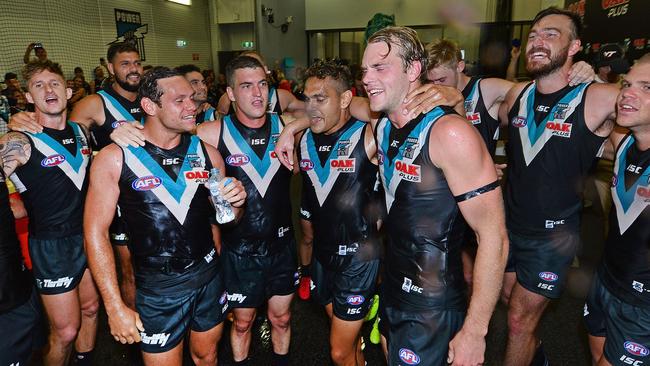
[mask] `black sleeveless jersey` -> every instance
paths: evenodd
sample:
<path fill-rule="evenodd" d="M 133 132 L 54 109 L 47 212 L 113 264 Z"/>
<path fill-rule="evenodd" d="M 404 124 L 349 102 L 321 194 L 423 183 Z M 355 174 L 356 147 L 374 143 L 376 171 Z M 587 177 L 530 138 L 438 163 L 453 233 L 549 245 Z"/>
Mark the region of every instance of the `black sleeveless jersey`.
<path fill-rule="evenodd" d="M 332 255 L 353 255 L 358 254 L 360 258 L 369 259 L 378 258 L 376 223 L 372 220 L 378 216 L 374 190 L 377 168 L 369 159 L 365 150 L 364 135 L 368 124 L 352 118 L 341 128 L 331 135 L 314 134 L 308 129 L 302 136 L 298 153 L 303 181 L 303 207 L 309 210 L 314 229 L 314 253 L 321 263 L 328 263 Z"/>
<path fill-rule="evenodd" d="M 461 93 L 465 99 L 464 106 L 466 113 L 466 118 L 476 127 L 484 141 L 491 156 L 494 157 L 499 136 L 499 121 L 491 116 L 485 105 L 480 87 L 481 78 L 472 77 Z"/>
<path fill-rule="evenodd" d="M 87 176 L 89 169 L 91 151 L 88 147 L 86 138 L 80 126 L 72 122 L 68 122 L 63 130 L 44 128 L 42 133 L 33 134 L 25 133 L 30 141 L 31 149 L 31 155 L 26 164 L 17 168 L 11 178 L 22 197 L 29 216 L 29 235 L 34 238 L 49 239 L 64 237 L 82 232 L 83 210 L 84 201 L 88 183 Z"/>
<path fill-rule="evenodd" d="M 93 149 L 97 151 L 111 143 L 110 135 L 114 129 L 118 126 L 120 122 L 129 121 L 139 121 L 144 122 L 144 115 L 141 110 L 139 95 L 133 103 L 119 94 L 114 90 L 112 86 L 108 87 L 96 93 L 101 97 L 104 108 L 105 121 L 101 126 L 97 125 L 92 126 L 90 130 Z"/>
<path fill-rule="evenodd" d="M 453 195 L 442 171 L 433 164 L 429 156 L 429 137 L 432 126 L 439 118 L 455 112 L 451 109 L 437 107 L 425 115 L 421 115 L 397 130 L 386 117 L 381 118 L 376 129 L 380 175 L 385 191 L 385 198 L 388 215 L 385 224 L 388 239 L 385 264 L 386 274 L 383 280 L 389 296 L 386 300 L 403 308 L 414 309 L 448 308 L 465 309 L 465 289 L 460 252 L 465 224 Z"/>
<path fill-rule="evenodd" d="M 4 313 L 11 310 L 24 303 L 31 295 L 33 279 L 24 265 L 19 242 L 16 234 L 14 217 L 10 207 L 6 182 L 4 176 L 4 172 L 0 168 L 0 314 Z"/>
<path fill-rule="evenodd" d="M 568 86 L 554 93 L 545 95 L 536 91 L 535 83 L 531 83 L 522 91 L 508 115 L 510 123 L 507 149 L 508 163 L 508 178 L 505 198 L 508 229 L 519 234 L 541 236 L 553 234 L 557 230 L 578 230 L 585 176 L 594 163 L 605 138 L 596 135 L 586 127 L 584 115 L 584 101 L 589 84 L 581 84 L 573 87 Z"/>
<path fill-rule="evenodd" d="M 282 115 L 282 110 L 281 105 L 279 99 L 279 93 L 277 89 L 273 87 L 269 87 L 268 101 L 267 108 L 267 112 L 271 113 L 275 113 L 278 115 Z M 235 112 L 232 102 L 230 103 L 228 114 L 234 116 Z"/>
<path fill-rule="evenodd" d="M 650 150 L 640 151 L 636 146 L 634 137 L 630 134 L 622 141 L 617 150 L 614 168 L 614 177 L 612 183 L 612 196 L 615 208 L 610 213 L 610 226 L 599 274 L 608 290 L 626 302 L 638 306 L 650 308 L 650 207 Z"/>
<path fill-rule="evenodd" d="M 131 147 L 123 148 L 124 161 L 119 182 L 120 193 L 118 202 L 123 217 L 129 228 L 131 252 L 136 260 L 151 257 L 169 257 L 194 260 L 202 258 L 212 251 L 214 244 L 212 237 L 210 219 L 216 212 L 209 200 L 209 192 L 204 185 L 209 176 L 209 171 L 212 167 L 211 161 L 198 137 L 183 133 L 179 146 L 167 151 L 147 142 L 144 147 Z"/>
<path fill-rule="evenodd" d="M 250 128 L 237 121 L 235 115 L 227 115 L 223 119 L 218 148 L 226 163 L 226 174 L 241 181 L 247 193 L 244 215 L 238 224 L 222 227 L 222 241 L 230 250 L 243 255 L 267 255 L 283 248 L 293 236 L 291 220 L 290 183 L 292 172 L 282 167 L 273 150 L 278 137 L 284 127 L 279 115 L 267 112 L 265 124 L 259 128 Z"/>
<path fill-rule="evenodd" d="M 197 113 L 196 120 L 196 125 L 199 125 L 204 122 L 216 120 L 216 112 L 215 108 L 211 107 L 210 107 L 204 111 Z"/>

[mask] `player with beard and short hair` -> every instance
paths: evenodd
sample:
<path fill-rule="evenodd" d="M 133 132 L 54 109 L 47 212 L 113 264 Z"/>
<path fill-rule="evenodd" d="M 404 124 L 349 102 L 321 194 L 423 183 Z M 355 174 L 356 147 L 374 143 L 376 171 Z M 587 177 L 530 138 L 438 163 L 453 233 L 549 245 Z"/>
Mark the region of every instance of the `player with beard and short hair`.
<path fill-rule="evenodd" d="M 576 253 L 579 241 L 581 208 L 584 179 L 595 162 L 603 142 L 612 130 L 618 91 L 614 86 L 602 84 L 589 84 L 569 85 L 565 76 L 573 63 L 572 58 L 580 49 L 581 21 L 576 14 L 556 8 L 550 8 L 540 11 L 533 21 L 526 47 L 526 68 L 535 80 L 530 83 L 519 83 L 509 91 L 499 110 L 500 121 L 509 124 L 508 173 L 505 199 L 510 246 L 509 260 L 504 279 L 502 298 L 508 305 L 508 320 L 509 332 L 504 365 L 541 365 L 547 362 L 535 333 L 539 321 L 550 300 L 559 298 L 564 287 L 568 270 Z"/>
<path fill-rule="evenodd" d="M 9 132 L 0 139 L 0 155 L 4 164 L 4 175 L 10 177 L 23 198 L 30 219 L 29 230 L 29 250 L 38 289 L 49 320 L 50 328 L 49 342 L 44 358 L 45 365 L 66 365 L 73 345 L 82 358 L 76 363 L 89 366 L 91 353 L 94 347 L 97 326 L 98 294 L 87 266 L 83 243 L 82 217 L 91 151 L 88 146 L 86 133 L 81 125 L 67 120 L 67 99 L 71 97 L 72 91 L 66 88 L 61 67 L 50 61 L 32 61 L 25 66 L 23 73 L 28 86 L 27 98 L 35 107 L 35 118 L 42 128 L 40 133 Z"/>
<path fill-rule="evenodd" d="M 194 65 L 189 64 L 176 67 L 176 71 L 183 75 L 191 84 L 195 92 L 194 99 L 197 104 L 197 119 L 196 124 L 198 125 L 206 121 L 210 121 L 215 120 L 217 116 L 215 108 L 207 102 L 208 96 L 207 97 L 208 89 L 200 69 Z"/>

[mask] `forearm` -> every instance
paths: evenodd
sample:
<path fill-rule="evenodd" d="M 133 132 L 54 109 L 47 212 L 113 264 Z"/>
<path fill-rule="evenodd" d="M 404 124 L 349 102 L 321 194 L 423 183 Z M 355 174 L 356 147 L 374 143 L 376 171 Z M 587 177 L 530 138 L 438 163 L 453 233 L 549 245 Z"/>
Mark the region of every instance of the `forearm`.
<path fill-rule="evenodd" d="M 508 65 L 506 75 L 506 80 L 515 82 L 516 80 L 516 73 L 518 61 L 518 58 L 516 58 L 512 57 Z"/>
<path fill-rule="evenodd" d="M 118 245 L 114 247 L 117 253 L 121 271 L 122 275 L 122 282 L 134 282 L 134 274 L 133 267 L 130 250 L 129 250 L 128 246 L 124 245 Z"/>
<path fill-rule="evenodd" d="M 100 235 L 86 235 L 86 251 L 91 272 L 94 278 L 101 279 L 96 282 L 106 309 L 109 314 L 119 307 L 124 306 L 118 286 L 117 275 L 115 269 L 115 260 L 108 235 L 108 229 L 106 232 Z"/>
<path fill-rule="evenodd" d="M 501 290 L 502 280 L 508 253 L 508 242 L 505 230 L 487 234 L 483 238 L 479 233 L 478 242 L 478 248 L 474 268 L 473 291 L 467 315 L 464 326 L 473 332 L 484 336 L 487 332 L 490 320 Z"/>
<path fill-rule="evenodd" d="M 297 118 L 285 126 L 283 131 L 283 133 L 285 129 L 289 134 L 295 135 L 305 130 L 310 127 L 310 123 L 308 119 L 305 117 L 301 117 L 303 118 Z"/>

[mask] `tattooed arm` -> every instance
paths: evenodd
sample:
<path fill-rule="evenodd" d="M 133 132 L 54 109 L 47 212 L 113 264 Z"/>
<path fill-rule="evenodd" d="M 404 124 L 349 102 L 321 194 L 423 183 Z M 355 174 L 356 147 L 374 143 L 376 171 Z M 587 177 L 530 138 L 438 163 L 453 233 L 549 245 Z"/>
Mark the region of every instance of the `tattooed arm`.
<path fill-rule="evenodd" d="M 24 165 L 29 159 L 31 155 L 31 146 L 29 140 L 24 134 L 16 132 L 10 132 L 0 138 L 0 158 L 2 161 L 2 166 L 5 176 L 8 177 L 20 166 Z"/>

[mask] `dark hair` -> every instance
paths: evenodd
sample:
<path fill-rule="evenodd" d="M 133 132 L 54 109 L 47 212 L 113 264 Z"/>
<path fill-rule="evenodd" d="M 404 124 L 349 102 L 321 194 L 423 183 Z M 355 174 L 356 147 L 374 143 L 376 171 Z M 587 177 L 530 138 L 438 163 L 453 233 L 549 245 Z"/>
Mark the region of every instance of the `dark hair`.
<path fill-rule="evenodd" d="M 262 65 L 256 58 L 249 56 L 238 56 L 230 61 L 226 66 L 226 73 L 227 83 L 229 87 L 234 87 L 234 74 L 236 70 L 246 68 L 260 68 L 264 70 Z"/>
<path fill-rule="evenodd" d="M 182 65 L 175 68 L 176 71 L 181 74 L 184 75 L 191 72 L 197 72 L 201 73 L 201 72 L 200 68 L 195 65 L 191 64 L 186 64 L 188 65 Z"/>
<path fill-rule="evenodd" d="M 176 70 L 166 67 L 158 66 L 153 68 L 146 74 L 144 76 L 140 84 L 139 91 L 140 98 L 147 98 L 151 100 L 155 103 L 160 106 L 160 99 L 164 91 L 158 86 L 158 80 L 177 76 L 181 76 Z"/>
<path fill-rule="evenodd" d="M 23 78 L 27 84 L 28 88 L 30 79 L 36 74 L 46 70 L 58 75 L 64 80 L 65 80 L 62 70 L 59 64 L 53 62 L 49 60 L 33 60 L 28 63 L 24 66 L 22 70 L 22 74 Z"/>
<path fill-rule="evenodd" d="M 17 79 L 17 74 L 16 74 L 12 72 L 7 72 L 4 77 L 4 79 L 5 81 L 13 79 Z"/>
<path fill-rule="evenodd" d="M 78 72 L 83 73 L 83 69 L 80 67 L 78 66 L 74 68 L 74 73 L 76 74 Z"/>
<path fill-rule="evenodd" d="M 133 52 L 138 54 L 139 56 L 139 52 L 138 49 L 134 47 L 131 43 L 126 42 L 122 42 L 120 43 L 116 43 L 111 45 L 108 50 L 107 53 L 107 59 L 109 63 L 113 63 L 112 62 L 115 56 L 119 53 Z"/>
<path fill-rule="evenodd" d="M 304 82 L 313 77 L 323 80 L 329 77 L 338 84 L 337 90 L 340 94 L 351 88 L 353 84 L 352 76 L 349 68 L 347 66 L 334 62 L 331 61 L 327 62 L 318 62 L 309 67 L 305 72 L 303 79 Z"/>
<path fill-rule="evenodd" d="M 582 32 L 582 23 L 581 19 L 579 15 L 573 12 L 555 7 L 549 7 L 549 8 L 539 11 L 532 22 L 531 27 L 537 23 L 543 18 L 547 16 L 554 15 L 562 15 L 568 18 L 571 22 L 572 27 L 571 32 L 571 40 L 580 39 Z"/>
<path fill-rule="evenodd" d="M 414 62 L 418 61 L 421 65 L 421 72 L 419 76 L 420 80 L 426 79 L 427 67 L 428 61 L 425 47 L 419 39 L 416 31 L 407 27 L 395 26 L 397 27 L 388 27 L 378 31 L 368 38 L 367 44 L 383 42 L 388 46 L 388 53 L 392 51 L 392 46 L 397 46 L 397 56 L 401 59 L 404 71 Z M 387 53 L 384 57 L 389 55 Z"/>

